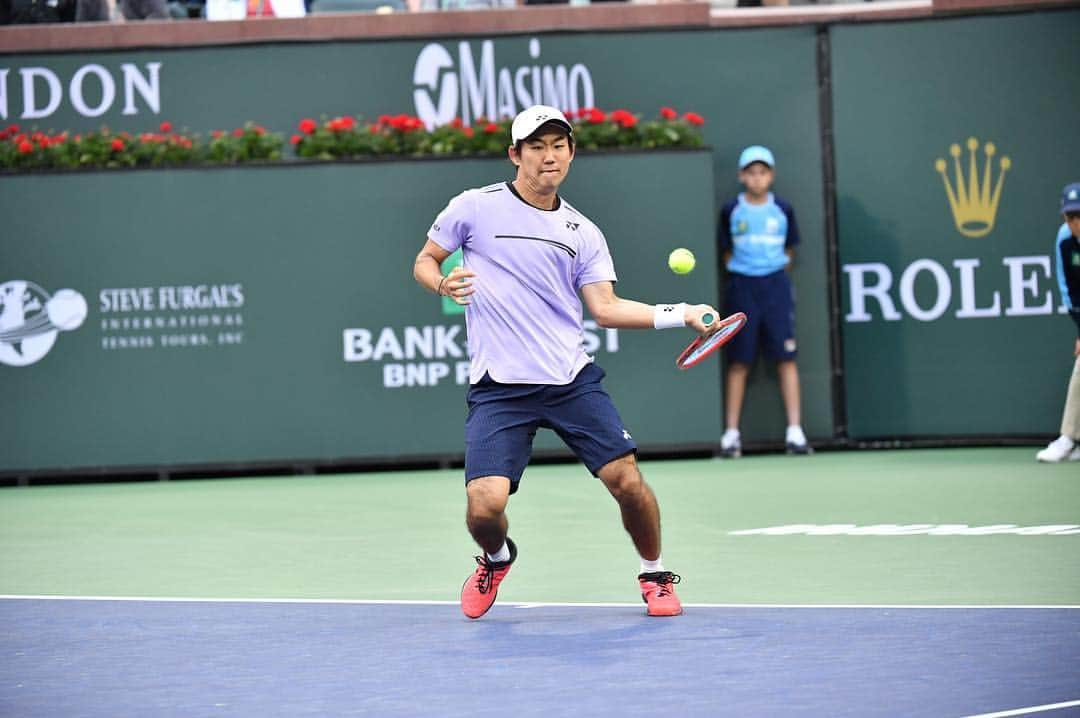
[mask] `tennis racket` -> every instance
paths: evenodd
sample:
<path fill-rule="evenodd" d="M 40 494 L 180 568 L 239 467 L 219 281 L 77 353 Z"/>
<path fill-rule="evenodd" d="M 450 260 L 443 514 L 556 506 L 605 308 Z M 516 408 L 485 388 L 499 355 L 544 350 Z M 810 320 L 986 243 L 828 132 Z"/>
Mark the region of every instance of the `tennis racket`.
<path fill-rule="evenodd" d="M 685 370 L 699 363 L 725 344 L 737 334 L 745 325 L 748 317 L 740 311 L 721 320 L 718 327 L 712 334 L 695 338 L 678 357 L 675 363 L 677 368 Z M 704 324 L 708 325 L 712 323 L 711 314 L 706 314 L 702 318 Z"/>

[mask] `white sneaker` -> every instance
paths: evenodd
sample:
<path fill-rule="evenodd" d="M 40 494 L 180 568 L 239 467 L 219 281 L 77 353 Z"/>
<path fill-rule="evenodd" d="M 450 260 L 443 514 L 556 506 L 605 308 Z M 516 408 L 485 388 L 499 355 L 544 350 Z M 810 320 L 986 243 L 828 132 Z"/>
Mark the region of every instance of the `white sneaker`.
<path fill-rule="evenodd" d="M 812 449 L 808 444 L 806 437 L 801 427 L 796 425 L 787 426 L 785 441 L 787 454 L 806 455 L 813 453 Z"/>
<path fill-rule="evenodd" d="M 720 445 L 721 451 L 721 456 L 727 458 L 739 458 L 741 455 L 741 435 L 738 429 L 727 429 L 722 436 Z"/>
<path fill-rule="evenodd" d="M 1058 437 L 1045 448 L 1037 453 L 1036 458 L 1038 462 L 1055 463 L 1067 460 L 1071 461 L 1076 460 L 1080 460 L 1080 447 L 1076 447 L 1075 442 L 1069 437 L 1063 435 Z"/>

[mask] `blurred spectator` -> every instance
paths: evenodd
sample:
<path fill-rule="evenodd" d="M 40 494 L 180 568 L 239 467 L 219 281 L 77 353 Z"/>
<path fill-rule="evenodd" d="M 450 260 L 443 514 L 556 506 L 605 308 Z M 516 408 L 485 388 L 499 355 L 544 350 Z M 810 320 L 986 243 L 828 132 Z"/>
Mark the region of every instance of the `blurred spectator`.
<path fill-rule="evenodd" d="M 110 0 L 76 0 L 76 11 L 75 22 L 85 22 L 108 21 L 116 17 L 117 13 L 115 6 Z"/>
<path fill-rule="evenodd" d="M 0 24 L 18 24 L 72 22 L 75 18 L 76 11 L 75 0 L 0 0 Z"/>
<path fill-rule="evenodd" d="M 172 19 L 167 6 L 166 0 L 117 0 L 117 5 L 126 20 L 157 19 Z"/>
<path fill-rule="evenodd" d="M 414 5 L 410 3 L 410 9 L 422 11 L 445 10 L 472 9 L 511 8 L 516 7 L 516 0 L 418 0 Z"/>

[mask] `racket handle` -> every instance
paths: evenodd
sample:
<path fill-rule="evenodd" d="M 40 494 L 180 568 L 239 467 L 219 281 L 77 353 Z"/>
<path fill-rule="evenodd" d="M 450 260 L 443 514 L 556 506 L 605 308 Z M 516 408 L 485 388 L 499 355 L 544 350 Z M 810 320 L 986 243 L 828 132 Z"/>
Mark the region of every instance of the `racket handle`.
<path fill-rule="evenodd" d="M 703 325 L 708 326 L 712 324 L 715 320 L 715 316 L 710 312 L 705 312 L 707 313 L 703 314 L 701 320 Z"/>

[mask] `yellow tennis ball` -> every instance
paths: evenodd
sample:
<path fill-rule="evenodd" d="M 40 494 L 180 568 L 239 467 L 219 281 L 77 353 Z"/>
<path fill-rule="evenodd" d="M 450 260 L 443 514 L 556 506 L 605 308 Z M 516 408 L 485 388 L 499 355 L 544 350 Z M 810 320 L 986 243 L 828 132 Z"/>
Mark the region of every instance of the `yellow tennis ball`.
<path fill-rule="evenodd" d="M 692 271 L 696 265 L 696 260 L 692 252 L 684 248 L 677 248 L 670 253 L 668 260 L 668 264 L 671 270 L 677 274 L 686 274 Z"/>

